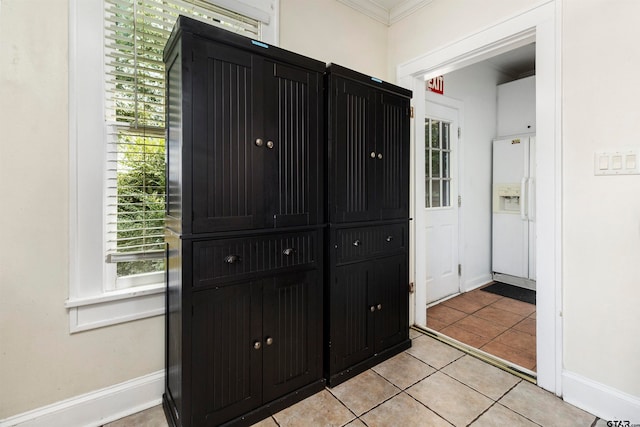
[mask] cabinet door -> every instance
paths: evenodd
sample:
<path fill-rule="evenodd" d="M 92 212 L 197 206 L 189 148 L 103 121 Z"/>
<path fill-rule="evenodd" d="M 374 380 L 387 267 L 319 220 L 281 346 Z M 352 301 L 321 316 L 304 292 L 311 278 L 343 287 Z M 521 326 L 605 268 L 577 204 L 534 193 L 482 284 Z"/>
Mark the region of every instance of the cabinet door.
<path fill-rule="evenodd" d="M 262 224 L 263 201 L 262 178 L 262 150 L 254 142 L 261 137 L 262 111 L 254 107 L 261 102 L 261 79 L 254 78 L 260 71 L 261 63 L 260 58 L 245 52 L 210 42 L 200 42 L 194 44 L 193 57 L 193 88 L 185 88 L 184 102 L 188 103 L 193 96 L 193 124 L 184 122 L 184 126 L 192 126 L 193 154 L 193 194 L 184 196 L 193 198 L 193 232 L 202 232 L 259 228 Z"/>
<path fill-rule="evenodd" d="M 264 88 L 265 94 L 263 107 L 265 120 L 264 143 L 263 150 L 265 158 L 263 183 L 265 191 L 266 226 L 282 227 L 314 224 L 322 222 L 321 201 L 323 194 L 323 180 L 319 178 L 324 154 L 320 120 L 322 109 L 321 77 L 318 73 L 266 60 L 264 64 Z"/>
<path fill-rule="evenodd" d="M 344 222 L 368 220 L 378 218 L 372 210 L 372 203 L 375 193 L 374 170 L 376 163 L 375 143 L 373 134 L 375 121 L 374 106 L 375 91 L 365 85 L 333 76 L 330 102 L 331 113 L 330 136 L 331 141 L 329 178 L 330 182 L 330 196 L 333 206 L 330 212 L 330 222 Z"/>
<path fill-rule="evenodd" d="M 375 280 L 375 295 L 373 304 L 376 308 L 375 315 L 375 353 L 379 352 L 403 341 L 408 338 L 408 270 L 406 253 L 373 261 L 373 268 Z"/>
<path fill-rule="evenodd" d="M 247 282 L 194 293 L 193 299 L 192 332 L 192 388 L 192 399 L 193 423 L 184 420 L 185 425 L 190 424 L 201 426 L 215 426 L 260 406 L 262 402 L 262 373 L 261 316 L 262 300 L 260 283 Z M 260 343 L 259 348 L 255 343 Z"/>
<path fill-rule="evenodd" d="M 406 218 L 408 216 L 409 174 L 409 99 L 386 93 L 380 93 L 378 97 L 376 123 L 377 128 L 376 135 L 376 178 L 375 182 L 377 218 L 384 219 Z"/>
<path fill-rule="evenodd" d="M 370 263 L 366 262 L 362 262 L 338 267 L 331 285 L 330 295 L 331 303 L 330 361 L 332 374 L 340 371 L 368 358 L 374 354 L 374 311 L 370 310 L 373 305 L 372 282 Z"/>
<path fill-rule="evenodd" d="M 322 356 L 322 284 L 317 270 L 312 270 L 282 275 L 264 281 L 263 339 L 263 397 L 265 403 L 321 378 Z"/>

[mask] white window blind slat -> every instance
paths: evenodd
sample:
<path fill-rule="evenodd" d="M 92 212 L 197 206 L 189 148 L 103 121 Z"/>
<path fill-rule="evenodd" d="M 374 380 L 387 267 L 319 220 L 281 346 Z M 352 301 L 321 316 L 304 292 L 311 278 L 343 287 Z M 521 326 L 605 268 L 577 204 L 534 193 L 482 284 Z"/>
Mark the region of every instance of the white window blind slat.
<path fill-rule="evenodd" d="M 105 0 L 105 73 L 107 142 L 106 219 L 107 236 L 106 243 L 106 260 L 117 263 L 118 277 L 163 270 L 165 195 L 164 171 L 165 165 L 164 137 L 165 119 L 165 73 L 163 59 L 163 50 L 177 18 L 180 14 L 256 39 L 260 39 L 260 22 L 201 0 Z"/>

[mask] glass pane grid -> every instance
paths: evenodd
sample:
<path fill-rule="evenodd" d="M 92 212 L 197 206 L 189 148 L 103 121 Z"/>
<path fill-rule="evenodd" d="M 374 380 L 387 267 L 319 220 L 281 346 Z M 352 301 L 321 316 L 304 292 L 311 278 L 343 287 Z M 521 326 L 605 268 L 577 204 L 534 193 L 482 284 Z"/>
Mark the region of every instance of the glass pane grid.
<path fill-rule="evenodd" d="M 450 139 L 451 127 L 451 123 L 426 117 L 425 122 L 425 153 L 425 208 L 434 208 L 447 207 L 451 206 L 451 144 Z"/>

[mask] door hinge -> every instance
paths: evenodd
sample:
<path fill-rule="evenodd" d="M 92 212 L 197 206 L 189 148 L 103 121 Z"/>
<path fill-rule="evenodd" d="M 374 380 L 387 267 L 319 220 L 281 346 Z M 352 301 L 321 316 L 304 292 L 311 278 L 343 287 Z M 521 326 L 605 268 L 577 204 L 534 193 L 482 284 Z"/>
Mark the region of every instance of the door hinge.
<path fill-rule="evenodd" d="M 462 268 L 461 264 L 458 264 L 458 276 L 461 276 L 462 274 Z"/>
<path fill-rule="evenodd" d="M 458 133 L 458 138 L 461 138 L 461 127 L 458 127 L 457 131 Z"/>
<path fill-rule="evenodd" d="M 415 291 L 415 284 L 414 282 L 410 282 L 409 285 L 409 293 L 414 293 Z"/>
<path fill-rule="evenodd" d="M 462 201 L 461 195 L 458 195 L 458 207 L 461 207 Z"/>
<path fill-rule="evenodd" d="M 409 112 L 410 118 L 414 118 L 414 108 L 412 105 L 409 110 Z"/>

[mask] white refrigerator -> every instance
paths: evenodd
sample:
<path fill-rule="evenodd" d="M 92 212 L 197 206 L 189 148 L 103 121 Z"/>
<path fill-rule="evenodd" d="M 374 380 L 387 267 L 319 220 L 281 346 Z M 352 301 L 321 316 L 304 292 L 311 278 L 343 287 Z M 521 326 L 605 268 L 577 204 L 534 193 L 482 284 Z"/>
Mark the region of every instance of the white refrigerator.
<path fill-rule="evenodd" d="M 493 140 L 493 184 L 492 235 L 492 260 L 493 280 L 535 290 L 535 135 L 530 135 Z"/>

